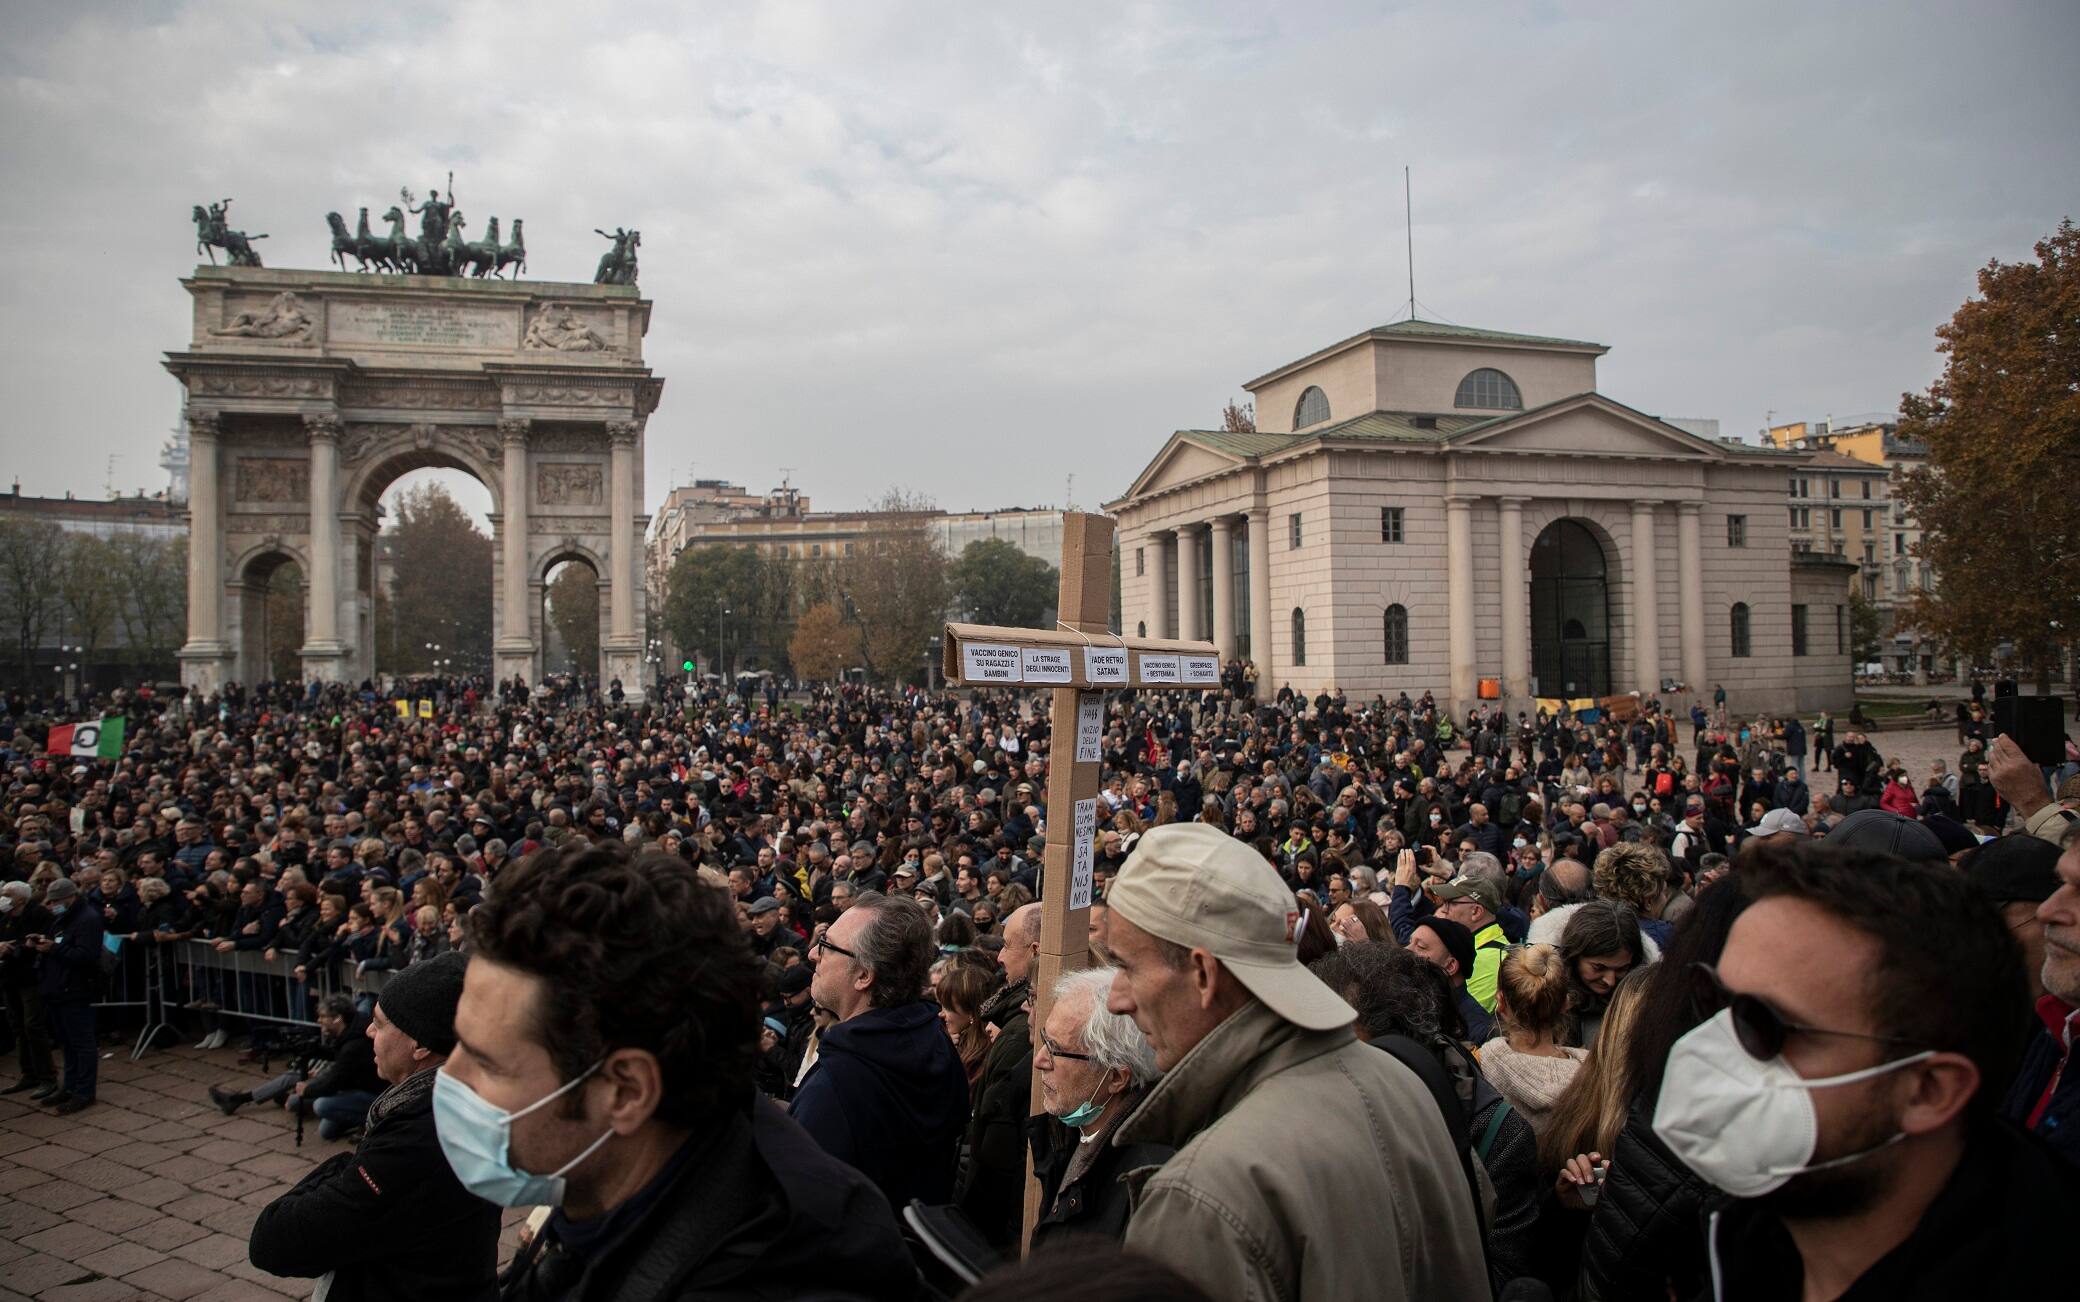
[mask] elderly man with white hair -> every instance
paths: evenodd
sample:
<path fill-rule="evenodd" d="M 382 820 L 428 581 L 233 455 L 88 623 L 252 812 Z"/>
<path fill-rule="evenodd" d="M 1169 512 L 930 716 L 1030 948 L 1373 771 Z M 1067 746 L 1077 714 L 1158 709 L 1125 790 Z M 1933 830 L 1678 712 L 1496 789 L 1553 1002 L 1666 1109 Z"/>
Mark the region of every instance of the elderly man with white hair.
<path fill-rule="evenodd" d="M 1136 1169 L 1161 1166 L 1175 1151 L 1168 1145 L 1144 1142 L 1114 1148 L 1109 1141 L 1118 1124 L 1133 1111 L 1159 1076 L 1153 1049 L 1131 1018 L 1107 1010 L 1107 995 L 1117 974 L 1111 967 L 1098 967 L 1065 974 L 1055 983 L 1053 1004 L 1031 1060 L 1041 1082 L 1043 1113 L 1028 1122 L 1034 1174 L 1042 1190 L 1042 1213 L 1032 1236 L 1036 1248 L 1051 1236 L 1096 1235 L 1116 1241 L 1123 1237 L 1131 1209 L 1128 1189 L 1121 1176 Z"/>

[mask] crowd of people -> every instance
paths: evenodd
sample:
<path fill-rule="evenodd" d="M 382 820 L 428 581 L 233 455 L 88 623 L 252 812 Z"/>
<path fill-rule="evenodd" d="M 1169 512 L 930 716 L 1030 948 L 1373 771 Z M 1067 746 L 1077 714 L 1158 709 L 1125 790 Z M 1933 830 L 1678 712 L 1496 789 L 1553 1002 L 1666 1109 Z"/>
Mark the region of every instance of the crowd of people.
<path fill-rule="evenodd" d="M 982 1275 L 974 1296 L 1451 1297 L 1695 1298 L 2008 1295 L 2045 1280 L 2050 1236 L 2080 1213 L 2080 1073 L 2066 1073 L 2080 1011 L 2080 764 L 2046 770 L 1972 717 L 1956 764 L 1913 776 L 1851 722 L 1728 718 L 1722 701 L 1611 714 L 1446 712 L 1432 698 L 1269 695 L 1232 666 L 1222 692 L 1108 698 L 1087 967 L 1038 992 L 1049 813 L 1046 694 L 828 689 L 784 701 L 696 691 L 553 693 L 465 679 L 409 686 L 410 716 L 371 686 L 274 684 L 202 698 L 122 692 L 96 707 L 127 716 L 127 749 L 113 762 L 44 755 L 51 701 L 0 699 L 0 976 L 21 1074 L 7 1089 L 69 1116 L 94 1104 L 97 1004 L 113 1022 L 140 951 L 258 955 L 262 977 L 197 963 L 153 1005 L 203 1043 L 291 1061 L 210 1091 L 218 1107 L 290 1106 L 352 1144 L 264 1213 L 250 1244 L 254 1264 L 349 1297 L 915 1297 Z M 518 1258 L 497 1271 L 498 1206 L 540 1208 Z M 253 1015 L 260 981 L 313 1026 L 285 1049 L 282 1018 Z M 1029 1166 L 1040 1209 L 1023 1262 Z"/>

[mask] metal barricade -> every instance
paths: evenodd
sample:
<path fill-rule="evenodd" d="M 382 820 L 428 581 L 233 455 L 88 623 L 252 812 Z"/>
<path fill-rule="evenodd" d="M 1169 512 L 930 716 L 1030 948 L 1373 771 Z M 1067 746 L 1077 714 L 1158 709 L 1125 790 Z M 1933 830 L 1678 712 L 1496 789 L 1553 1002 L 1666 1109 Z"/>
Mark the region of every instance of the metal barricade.
<path fill-rule="evenodd" d="M 303 1028 L 312 1024 L 315 1009 L 307 987 L 321 1000 L 331 989 L 324 972 L 311 972 L 302 982 L 294 976 L 295 955 L 281 954 L 269 961 L 260 950 L 217 950 L 213 941 L 189 940 L 172 945 L 174 970 L 173 996 L 183 1007 L 260 1024 Z"/>
<path fill-rule="evenodd" d="M 144 1008 L 143 1025 L 130 1056 L 131 1061 L 142 1059 L 158 1030 L 171 1028 L 165 1017 L 165 974 L 158 944 L 141 944 L 133 937 L 121 937 L 115 969 L 107 976 L 102 997 L 93 1002 L 96 1009 Z"/>

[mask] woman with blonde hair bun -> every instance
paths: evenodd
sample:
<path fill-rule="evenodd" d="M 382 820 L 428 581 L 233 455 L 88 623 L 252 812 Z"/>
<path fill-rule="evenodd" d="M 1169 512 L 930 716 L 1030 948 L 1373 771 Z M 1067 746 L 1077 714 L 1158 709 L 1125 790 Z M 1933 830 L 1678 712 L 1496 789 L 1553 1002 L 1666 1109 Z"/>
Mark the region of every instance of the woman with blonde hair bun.
<path fill-rule="evenodd" d="M 1586 1051 L 1564 1045 L 1570 987 L 1567 966 L 1557 946 L 1539 944 L 1516 947 L 1505 954 L 1498 971 L 1496 1022 L 1500 1034 L 1481 1048 L 1480 1067 L 1487 1079 L 1536 1130 L 1543 1131 L 1555 1105 L 1586 1057 Z"/>

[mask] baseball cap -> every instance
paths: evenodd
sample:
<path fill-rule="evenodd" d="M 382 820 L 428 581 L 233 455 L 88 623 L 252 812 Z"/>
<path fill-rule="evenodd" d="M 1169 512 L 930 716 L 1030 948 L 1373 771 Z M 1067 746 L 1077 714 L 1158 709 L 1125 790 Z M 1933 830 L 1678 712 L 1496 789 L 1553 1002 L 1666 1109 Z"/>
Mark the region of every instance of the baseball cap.
<path fill-rule="evenodd" d="M 1291 931 L 1299 909 L 1276 872 L 1249 846 L 1208 823 L 1162 825 L 1146 833 L 1113 881 L 1107 896 L 1107 906 L 1145 932 L 1176 944 L 1211 951 L 1250 993 L 1283 1019 L 1307 1029 L 1332 1030 L 1355 1022 L 1356 1010 L 1299 963 Z"/>
<path fill-rule="evenodd" d="M 1792 833 L 1802 836 L 1806 835 L 1808 830 L 1802 818 L 1788 808 L 1779 808 L 1768 811 L 1758 824 L 1745 830 L 1752 836 L 1765 836 L 1784 833 Z"/>
<path fill-rule="evenodd" d="M 1490 914 L 1499 915 L 1501 906 L 1500 892 L 1495 883 L 1490 879 L 1462 875 L 1432 888 L 1431 893 L 1437 900 L 1473 899 L 1482 905 Z"/>
<path fill-rule="evenodd" d="M 1887 810 L 1863 809 L 1852 813 L 1833 828 L 1824 839 L 1827 845 L 1887 855 L 1912 862 L 1947 862 L 1948 855 L 1938 837 L 1919 823 Z"/>
<path fill-rule="evenodd" d="M 2060 887 L 2056 866 L 2061 854 L 2059 847 L 2040 837 L 2025 834 L 2000 837 L 1971 852 L 1961 863 L 1962 871 L 1997 904 L 2016 902 L 2042 903 Z"/>

